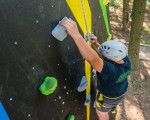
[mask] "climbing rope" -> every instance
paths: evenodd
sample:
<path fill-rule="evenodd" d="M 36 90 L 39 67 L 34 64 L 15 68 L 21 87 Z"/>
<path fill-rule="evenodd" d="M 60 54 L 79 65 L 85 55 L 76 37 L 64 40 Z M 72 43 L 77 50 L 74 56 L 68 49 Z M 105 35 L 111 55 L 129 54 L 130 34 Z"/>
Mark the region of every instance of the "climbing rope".
<path fill-rule="evenodd" d="M 86 89 L 86 99 L 88 96 L 89 93 L 90 95 L 90 88 L 91 74 L 91 66 L 85 59 L 85 75 L 88 81 L 88 85 Z M 83 0 L 81 0 L 83 13 L 84 14 L 84 18 L 87 32 L 87 36 L 88 40 L 87 42 L 91 47 L 91 44 L 89 42 L 89 34 L 87 22 L 85 11 L 84 7 Z M 87 107 L 87 120 L 90 120 L 90 104 L 88 104 Z"/>

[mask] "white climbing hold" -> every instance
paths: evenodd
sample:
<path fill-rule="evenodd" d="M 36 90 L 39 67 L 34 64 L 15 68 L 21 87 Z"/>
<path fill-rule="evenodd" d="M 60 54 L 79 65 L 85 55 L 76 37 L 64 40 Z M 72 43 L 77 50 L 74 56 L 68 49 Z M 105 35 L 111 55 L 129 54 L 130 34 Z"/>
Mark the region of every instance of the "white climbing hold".
<path fill-rule="evenodd" d="M 16 46 L 18 44 L 16 40 L 14 43 Z"/>
<path fill-rule="evenodd" d="M 37 21 L 36 19 L 36 23 L 39 23 L 38 19 Z"/>
<path fill-rule="evenodd" d="M 49 48 L 52 46 L 48 45 Z"/>
<path fill-rule="evenodd" d="M 28 114 L 27 118 L 28 116 L 28 118 L 31 117 L 31 114 Z"/>
<path fill-rule="evenodd" d="M 8 100 L 12 101 L 14 99 L 12 97 Z"/>
<path fill-rule="evenodd" d="M 66 93 L 69 94 L 69 92 Z"/>
<path fill-rule="evenodd" d="M 59 96 L 59 99 L 61 99 L 61 96 Z"/>
<path fill-rule="evenodd" d="M 66 89 L 66 86 L 64 86 L 64 89 Z"/>
<path fill-rule="evenodd" d="M 32 71 L 33 70 L 36 68 L 32 67 Z"/>

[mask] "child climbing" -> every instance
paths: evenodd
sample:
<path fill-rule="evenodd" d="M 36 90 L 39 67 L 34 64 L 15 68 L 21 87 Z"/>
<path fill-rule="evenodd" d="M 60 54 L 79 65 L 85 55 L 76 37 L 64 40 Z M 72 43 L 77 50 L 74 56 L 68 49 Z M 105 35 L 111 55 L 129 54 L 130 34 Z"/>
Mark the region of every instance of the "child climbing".
<path fill-rule="evenodd" d="M 66 19 L 59 22 L 60 25 L 64 26 L 67 30 L 69 34 L 73 39 L 79 50 L 81 54 L 91 65 L 96 71 L 96 75 L 98 80 L 97 83 L 97 87 L 96 106 L 96 112 L 98 116 L 99 120 L 109 120 L 109 117 L 108 112 L 114 111 L 119 102 L 121 102 L 125 96 L 128 86 L 127 76 L 131 73 L 131 63 L 128 56 L 127 55 L 127 50 L 126 46 L 122 43 L 114 40 L 107 41 L 100 45 L 97 41 L 97 37 L 93 34 L 90 34 L 89 37 L 90 41 L 94 47 L 102 56 L 102 58 L 100 58 L 98 54 L 88 45 L 79 32 L 76 22 L 75 22 L 71 19 Z"/>

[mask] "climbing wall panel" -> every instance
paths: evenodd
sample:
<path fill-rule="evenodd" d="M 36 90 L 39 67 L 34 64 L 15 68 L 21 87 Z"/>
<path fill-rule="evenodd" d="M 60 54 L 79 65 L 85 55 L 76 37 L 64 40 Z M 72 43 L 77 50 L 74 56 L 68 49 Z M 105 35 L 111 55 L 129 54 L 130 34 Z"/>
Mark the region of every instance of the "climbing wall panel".
<path fill-rule="evenodd" d="M 0 17 L 1 15 L 0 24 L 1 28 L 0 33 L 0 99 L 8 115 L 11 120 L 27 120 L 25 119 L 34 120 L 65 120 L 69 114 L 74 114 L 77 120 L 85 120 L 87 115 L 86 108 L 84 105 L 84 103 L 86 96 L 86 92 L 81 93 L 77 92 L 77 88 L 83 75 L 85 75 L 85 61 L 79 52 L 75 44 L 69 35 L 65 40 L 61 42 L 55 39 L 51 34 L 53 29 L 64 16 L 70 17 L 78 23 L 80 31 L 84 37 L 85 27 L 81 27 L 82 23 L 78 22 L 77 18 L 72 12 L 66 1 L 54 0 L 47 1 L 37 0 L 28 0 L 24 1 L 16 0 L 1 0 L 0 3 Z M 107 34 L 101 9 L 98 1 L 93 2 L 92 0 L 87 1 L 89 5 L 86 11 L 91 10 L 91 19 L 88 19 L 89 16 L 87 16 L 89 29 L 90 32 L 94 32 L 98 37 L 100 43 L 107 39 Z M 39 91 L 39 87 L 43 81 L 46 76 L 54 77 L 57 79 L 58 83 L 56 90 L 51 95 L 45 96 Z M 92 100 L 90 110 L 91 114 L 90 119 L 92 120 L 97 118 L 95 111 L 93 107 L 94 93 L 94 87 L 92 82 L 91 90 Z"/>

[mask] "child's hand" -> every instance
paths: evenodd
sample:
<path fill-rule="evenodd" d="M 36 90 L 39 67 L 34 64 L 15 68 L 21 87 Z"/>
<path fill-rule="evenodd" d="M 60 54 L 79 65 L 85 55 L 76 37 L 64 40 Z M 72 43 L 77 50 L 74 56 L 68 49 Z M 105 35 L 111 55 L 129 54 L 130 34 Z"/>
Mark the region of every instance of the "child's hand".
<path fill-rule="evenodd" d="M 90 41 L 93 45 L 97 44 L 97 37 L 93 34 L 89 34 L 89 39 Z"/>

